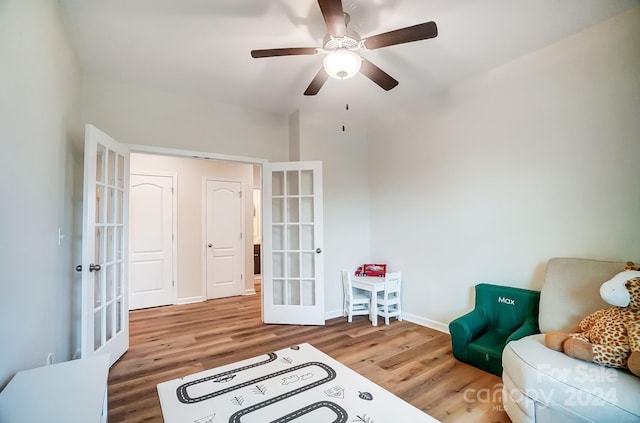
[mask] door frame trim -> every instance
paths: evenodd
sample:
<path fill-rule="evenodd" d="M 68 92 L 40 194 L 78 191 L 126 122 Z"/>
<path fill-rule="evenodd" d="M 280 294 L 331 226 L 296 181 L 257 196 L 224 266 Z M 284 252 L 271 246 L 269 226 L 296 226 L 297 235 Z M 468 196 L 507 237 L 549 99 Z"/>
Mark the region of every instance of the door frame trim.
<path fill-rule="evenodd" d="M 158 155 L 164 155 L 178 157 L 183 157 L 205 159 L 209 159 L 232 162 L 262 165 L 269 162 L 269 160 L 262 158 L 243 156 L 229 155 L 191 150 L 177 149 L 154 146 L 135 144 L 124 144 L 129 148 L 131 152 L 138 153 L 148 153 Z"/>
<path fill-rule="evenodd" d="M 177 295 L 178 285 L 179 284 L 177 266 L 178 266 L 177 255 L 178 234 L 177 233 L 177 205 L 178 183 L 178 174 L 174 172 L 146 171 L 140 170 L 130 171 L 130 176 L 134 174 L 141 176 L 145 175 L 152 176 L 172 177 L 172 237 L 172 276 L 171 303 L 175 305 L 178 297 Z M 130 224 L 129 229 L 129 243 L 131 243 L 131 220 L 130 218 L 131 208 L 129 203 L 129 220 Z M 129 273 L 131 268 L 131 250 L 129 249 L 128 259 L 129 263 Z M 129 178 L 129 187 L 131 190 L 131 178 Z M 129 288 L 131 288 L 131 280 L 129 277 Z M 127 295 L 131 295 L 130 291 Z"/>
<path fill-rule="evenodd" d="M 241 224 L 242 231 L 241 248 L 240 257 L 241 255 L 241 270 L 242 268 L 241 280 L 243 284 L 242 295 L 246 295 L 246 287 L 247 281 L 246 274 L 246 250 L 245 245 L 247 237 L 246 230 L 244 223 L 245 215 L 245 198 L 246 192 L 243 179 L 233 178 L 224 178 L 212 176 L 202 176 L 202 190 L 201 203 L 202 211 L 201 215 L 202 219 L 201 227 L 202 229 L 201 236 L 202 254 L 202 277 L 201 288 L 202 296 L 205 301 L 208 299 L 207 286 L 207 249 L 206 245 L 207 241 L 207 183 L 209 181 L 240 183 L 241 200 L 240 202 L 242 219 Z M 250 237 L 253 238 L 253 233 Z"/>

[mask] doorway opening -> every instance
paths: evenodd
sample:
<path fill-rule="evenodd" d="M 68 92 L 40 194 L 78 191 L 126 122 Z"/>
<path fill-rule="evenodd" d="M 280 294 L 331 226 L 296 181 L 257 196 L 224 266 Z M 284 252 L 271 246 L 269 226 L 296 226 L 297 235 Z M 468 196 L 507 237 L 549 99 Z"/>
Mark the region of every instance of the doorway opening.
<path fill-rule="evenodd" d="M 138 297 L 129 309 L 151 307 L 170 304 L 183 304 L 236 295 L 251 295 L 257 293 L 255 276 L 260 276 L 260 269 L 255 269 L 254 249 L 261 246 L 261 200 L 254 193 L 261 190 L 261 169 L 263 160 L 231 157 L 188 152 L 131 146 L 131 174 L 155 177 L 171 174 L 175 184 L 165 189 L 166 203 L 175 203 L 173 209 L 162 207 L 162 194 L 153 195 L 149 184 L 142 190 L 139 199 L 132 188 L 130 203 L 130 257 L 131 261 L 130 284 L 130 298 Z M 170 241 L 169 254 L 160 254 L 161 239 Z M 153 296 L 165 299 L 153 304 Z M 234 210 L 216 207 L 221 204 L 229 206 Z M 164 226 L 154 230 L 154 224 Z M 139 301 L 147 296 L 150 300 Z M 173 212 L 173 217 L 166 217 Z"/>

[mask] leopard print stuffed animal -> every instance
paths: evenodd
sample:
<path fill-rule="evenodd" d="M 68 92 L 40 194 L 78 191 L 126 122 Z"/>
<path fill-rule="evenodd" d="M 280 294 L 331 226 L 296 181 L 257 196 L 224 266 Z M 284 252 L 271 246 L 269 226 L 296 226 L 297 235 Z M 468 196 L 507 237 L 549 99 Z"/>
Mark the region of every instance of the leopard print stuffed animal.
<path fill-rule="evenodd" d="M 545 343 L 549 348 L 563 352 L 572 357 L 610 367 L 629 369 L 634 374 L 640 378 L 640 266 L 628 261 L 625 270 L 601 286 L 600 291 L 602 298 L 614 307 L 597 311 L 585 317 L 571 333 L 557 332 L 549 332 L 545 337 Z"/>

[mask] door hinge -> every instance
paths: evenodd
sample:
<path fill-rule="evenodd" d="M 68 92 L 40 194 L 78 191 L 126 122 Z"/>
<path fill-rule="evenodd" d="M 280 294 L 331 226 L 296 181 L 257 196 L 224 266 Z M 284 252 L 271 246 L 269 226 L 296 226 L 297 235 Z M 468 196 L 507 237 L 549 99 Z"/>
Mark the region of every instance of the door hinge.
<path fill-rule="evenodd" d="M 242 198 L 242 191 L 239 191 L 239 197 Z"/>
<path fill-rule="evenodd" d="M 243 280 L 243 274 L 241 274 L 241 280 Z"/>
<path fill-rule="evenodd" d="M 243 237 L 243 235 L 241 232 L 240 234 L 240 239 L 244 238 Z"/>
<path fill-rule="evenodd" d="M 172 281 L 172 287 L 175 287 L 175 281 Z"/>

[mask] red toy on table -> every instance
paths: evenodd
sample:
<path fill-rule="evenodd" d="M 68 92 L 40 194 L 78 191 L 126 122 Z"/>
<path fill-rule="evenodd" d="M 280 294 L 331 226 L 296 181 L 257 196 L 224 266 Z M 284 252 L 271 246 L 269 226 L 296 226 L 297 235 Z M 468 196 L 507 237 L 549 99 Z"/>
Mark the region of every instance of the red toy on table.
<path fill-rule="evenodd" d="M 385 264 L 364 264 L 358 267 L 355 273 L 355 276 L 384 277 L 385 277 L 386 273 L 386 269 L 387 265 Z"/>

